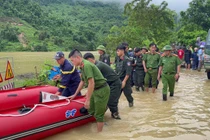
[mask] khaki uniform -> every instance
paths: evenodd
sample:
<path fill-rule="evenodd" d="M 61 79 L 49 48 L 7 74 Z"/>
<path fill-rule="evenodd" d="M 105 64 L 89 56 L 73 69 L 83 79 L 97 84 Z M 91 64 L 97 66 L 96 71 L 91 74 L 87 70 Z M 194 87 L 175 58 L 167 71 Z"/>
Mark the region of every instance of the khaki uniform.
<path fill-rule="evenodd" d="M 162 66 L 163 67 L 162 72 L 162 77 L 163 89 L 162 93 L 167 95 L 168 89 L 169 88 L 170 95 L 173 95 L 174 94 L 175 80 L 176 70 L 177 72 L 177 66 L 181 64 L 181 62 L 179 58 L 178 57 L 171 54 L 170 56 L 165 56 L 161 57 L 159 64 L 159 66 Z"/>
<path fill-rule="evenodd" d="M 156 53 L 152 54 L 153 53 L 146 53 L 145 55 L 144 53 L 143 59 L 145 62 L 146 67 L 148 71 L 147 72 L 144 80 L 145 84 L 145 87 L 148 88 L 149 86 L 150 78 L 152 78 L 152 87 L 155 88 L 156 88 L 157 84 L 158 67 L 158 65 L 160 58 L 160 54 Z"/>
<path fill-rule="evenodd" d="M 93 115 L 96 119 L 97 122 L 104 122 L 104 116 L 109 98 L 110 93 L 110 89 L 107 83 L 106 84 L 106 80 L 103 76 L 98 68 L 93 64 L 86 60 L 83 60 L 83 68 L 81 68 L 82 80 L 83 81 L 86 83 L 88 83 L 88 79 L 90 78 L 94 78 L 95 83 L 94 90 L 90 99 L 90 106 L 89 111 L 88 109 L 89 114 Z"/>

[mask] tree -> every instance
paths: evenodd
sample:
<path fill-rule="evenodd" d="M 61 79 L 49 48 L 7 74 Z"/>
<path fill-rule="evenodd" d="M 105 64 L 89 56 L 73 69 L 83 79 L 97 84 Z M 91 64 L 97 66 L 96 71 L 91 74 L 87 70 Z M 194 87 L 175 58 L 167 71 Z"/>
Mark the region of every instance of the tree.
<path fill-rule="evenodd" d="M 169 38 L 172 34 L 172 31 L 174 27 L 174 18 L 176 15 L 176 13 L 167 8 L 168 3 L 164 1 L 159 5 L 150 4 L 151 0 L 134 0 L 130 3 L 126 4 L 125 8 L 124 13 L 129 16 L 129 25 L 135 27 L 140 28 L 145 31 L 143 31 L 143 35 L 148 37 L 149 40 L 154 40 L 158 45 L 166 41 L 164 40 L 169 40 Z"/>
<path fill-rule="evenodd" d="M 193 1 L 189 3 L 189 8 L 184 12 L 183 10 L 181 13 L 182 21 L 184 26 L 185 25 L 191 23 L 199 26 L 202 27 L 203 30 L 208 31 L 210 27 L 210 0 L 193 0 Z"/>
<path fill-rule="evenodd" d="M 141 47 L 147 45 L 152 42 L 153 42 L 157 43 L 161 48 L 165 45 L 170 43 L 170 38 L 173 34 L 174 24 L 176 13 L 167 8 L 167 3 L 163 2 L 159 5 L 150 4 L 151 0 L 133 0 L 132 2 L 125 5 L 124 12 L 128 19 L 127 25 L 121 27 L 115 26 L 113 26 L 107 39 L 108 41 L 108 47 L 111 48 L 116 45 L 126 41 L 131 45 L 128 45 L 134 48 L 135 47 Z"/>
<path fill-rule="evenodd" d="M 180 30 L 179 30 L 177 34 L 178 40 L 179 43 L 183 45 L 185 44 L 186 45 L 191 45 L 196 46 L 196 40 L 198 36 L 199 38 L 200 36 L 201 40 L 205 40 L 206 38 L 207 32 L 203 30 L 202 29 L 201 27 L 195 24 L 187 24 L 189 25 L 182 26 Z"/>

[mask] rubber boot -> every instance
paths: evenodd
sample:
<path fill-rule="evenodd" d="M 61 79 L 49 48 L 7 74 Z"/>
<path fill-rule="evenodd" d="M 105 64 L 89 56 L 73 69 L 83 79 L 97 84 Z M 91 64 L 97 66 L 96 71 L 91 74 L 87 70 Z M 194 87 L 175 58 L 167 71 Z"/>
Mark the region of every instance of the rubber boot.
<path fill-rule="evenodd" d="M 167 101 L 167 94 L 163 94 L 163 101 Z"/>
<path fill-rule="evenodd" d="M 174 93 L 170 93 L 170 97 L 173 97 L 174 95 Z"/>

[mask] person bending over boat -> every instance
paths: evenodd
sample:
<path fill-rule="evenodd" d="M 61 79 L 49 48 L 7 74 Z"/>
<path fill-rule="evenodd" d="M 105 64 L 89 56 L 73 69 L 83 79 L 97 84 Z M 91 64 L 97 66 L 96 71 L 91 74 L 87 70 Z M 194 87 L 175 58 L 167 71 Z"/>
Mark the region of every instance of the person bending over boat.
<path fill-rule="evenodd" d="M 93 54 L 91 53 L 87 53 L 84 55 L 84 59 L 85 59 L 92 63 L 96 65 L 101 72 L 103 76 L 107 79 L 107 82 L 110 88 L 110 95 L 108 103 L 109 110 L 110 108 L 112 118 L 117 119 L 121 119 L 119 115 L 118 109 L 118 105 L 119 99 L 121 95 L 121 81 L 118 76 L 110 66 L 100 61 L 95 60 L 95 58 Z"/>
<path fill-rule="evenodd" d="M 76 91 L 79 85 L 80 81 L 80 77 L 78 72 L 76 68 L 66 59 L 65 60 L 64 53 L 62 52 L 57 52 L 54 58 L 60 66 L 61 74 L 62 75 L 58 75 L 53 78 L 54 80 L 58 80 L 61 79 L 61 80 L 58 91 L 57 90 L 56 95 L 61 95 L 67 97 L 72 96 Z M 81 93 L 78 93 L 78 96 L 81 96 Z"/>
<path fill-rule="evenodd" d="M 109 98 L 110 93 L 110 89 L 105 79 L 99 69 L 93 64 L 86 60 L 82 58 L 82 55 L 79 50 L 76 49 L 69 53 L 69 58 L 71 61 L 75 66 L 79 66 L 81 70 L 81 75 L 82 79 L 80 82 L 79 86 L 76 91 L 75 94 L 69 99 L 74 99 L 79 93 L 82 89 L 85 84 L 85 82 L 88 86 L 88 87 L 86 95 L 86 100 L 84 106 L 87 110 L 88 108 L 88 113 L 92 115 L 96 118 L 97 124 L 97 131 L 100 132 L 102 131 L 104 124 L 104 116 Z"/>

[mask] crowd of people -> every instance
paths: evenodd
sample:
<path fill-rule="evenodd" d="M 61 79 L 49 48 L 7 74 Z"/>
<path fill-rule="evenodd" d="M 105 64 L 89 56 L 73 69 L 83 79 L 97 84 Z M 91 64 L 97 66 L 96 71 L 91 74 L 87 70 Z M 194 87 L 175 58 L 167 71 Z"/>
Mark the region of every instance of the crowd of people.
<path fill-rule="evenodd" d="M 204 45 L 200 45 L 200 47 L 195 47 L 194 50 L 192 45 L 191 45 L 188 47 L 187 47 L 184 45 L 183 47 L 179 47 L 179 49 L 175 49 L 174 53 L 177 54 L 181 61 L 184 62 L 185 66 L 185 68 L 189 70 L 190 69 L 192 68 L 192 70 L 198 70 L 200 72 L 204 62 L 203 63 L 204 59 Z"/>
<path fill-rule="evenodd" d="M 100 56 L 98 61 L 92 53 L 87 53 L 82 55 L 80 51 L 76 49 L 70 52 L 68 57 L 70 61 L 65 58 L 63 52 L 57 52 L 55 58 L 61 69 L 61 75 L 57 75 L 52 79 L 61 81 L 56 95 L 60 95 L 68 97 L 72 100 L 76 97 L 81 95 L 81 91 L 83 87 L 87 87 L 86 100 L 83 108 L 79 109 L 81 114 L 85 114 L 89 113 L 95 117 L 97 122 L 97 128 L 98 132 L 102 131 L 104 123 L 104 115 L 107 109 L 109 108 L 112 118 L 117 119 L 121 119 L 119 114 L 118 103 L 122 92 L 123 92 L 128 102 L 129 107 L 134 107 L 134 99 L 132 95 L 132 86 L 135 86 L 136 91 L 144 91 L 149 92 L 149 88 L 151 88 L 153 93 L 156 91 L 160 78 L 162 78 L 163 87 L 162 91 L 163 101 L 167 101 L 167 95 L 169 91 L 171 97 L 174 97 L 174 92 L 175 82 L 178 81 L 181 63 L 184 61 L 186 65 L 186 69 L 190 69 L 191 65 L 191 61 L 193 61 L 192 66 L 194 70 L 198 69 L 199 71 L 202 66 L 203 54 L 203 45 L 199 49 L 195 48 L 193 51 L 191 47 L 184 47 L 177 50 L 172 46 L 166 45 L 161 53 L 159 49 L 155 43 L 149 44 L 149 48 L 145 47 L 139 48 L 137 47 L 133 49 L 129 47 L 128 43 L 123 43 L 116 48 L 116 56 L 114 62 L 111 63 L 109 54 L 107 54 L 106 49 L 102 44 L 97 49 Z M 115 66 L 115 69 L 111 68 L 111 64 Z"/>

